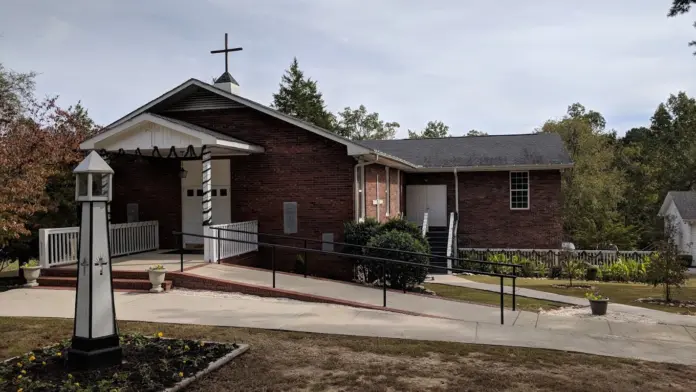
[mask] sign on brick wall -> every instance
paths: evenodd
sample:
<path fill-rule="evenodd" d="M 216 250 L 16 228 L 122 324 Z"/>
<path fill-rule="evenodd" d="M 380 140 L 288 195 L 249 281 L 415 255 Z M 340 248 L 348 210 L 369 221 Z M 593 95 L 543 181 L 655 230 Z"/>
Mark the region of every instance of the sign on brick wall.
<path fill-rule="evenodd" d="M 284 227 L 284 234 L 293 234 L 297 233 L 297 228 L 298 224 L 297 219 L 297 202 L 283 202 Z"/>

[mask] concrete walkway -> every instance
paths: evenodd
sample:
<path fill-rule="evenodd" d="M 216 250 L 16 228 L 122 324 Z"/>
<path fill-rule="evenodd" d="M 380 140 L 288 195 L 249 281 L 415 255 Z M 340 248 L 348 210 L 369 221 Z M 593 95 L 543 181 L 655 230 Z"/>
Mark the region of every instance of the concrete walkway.
<path fill-rule="evenodd" d="M 387 290 L 387 307 L 394 309 L 410 312 L 467 321 L 471 321 L 500 324 L 500 308 L 493 306 L 485 306 L 443 299 L 435 296 L 407 294 L 397 291 Z M 276 288 L 318 296 L 327 297 L 377 306 L 383 306 L 383 293 L 381 289 L 325 279 L 305 278 L 299 275 L 276 273 Z M 210 264 L 206 266 L 190 270 L 187 274 L 194 275 L 267 287 L 272 287 L 272 275 L 270 271 L 222 264 Z M 530 313 L 524 317 L 533 317 L 536 313 L 505 310 L 504 317 L 506 323 L 511 324 L 523 313 Z"/>
<path fill-rule="evenodd" d="M 562 323 L 559 319 L 522 313 L 513 326 L 490 323 L 441 319 L 406 315 L 390 312 L 351 308 L 342 306 L 230 294 L 206 293 L 176 290 L 168 293 L 156 294 L 116 292 L 115 299 L 117 316 L 120 320 L 262 328 L 294 331 L 428 340 L 543 348 L 639 359 L 696 365 L 696 328 L 657 325 L 643 326 L 638 324 L 605 322 L 592 325 L 581 322 Z M 74 313 L 74 290 L 15 289 L 0 293 L 0 316 L 23 316 L 71 318 Z"/>
<path fill-rule="evenodd" d="M 696 316 L 683 315 L 623 304 L 611 303 L 609 310 L 641 316 L 652 319 L 663 324 L 670 324 L 696 327 Z M 588 301 L 586 299 L 524 288 L 517 286 L 515 295 L 581 306 L 589 306 Z M 433 280 L 428 282 L 495 292 L 500 292 L 500 286 L 495 284 L 490 284 L 471 281 L 464 278 L 451 275 L 433 275 Z M 504 286 L 504 292 L 508 294 L 512 294 L 512 286 Z"/>

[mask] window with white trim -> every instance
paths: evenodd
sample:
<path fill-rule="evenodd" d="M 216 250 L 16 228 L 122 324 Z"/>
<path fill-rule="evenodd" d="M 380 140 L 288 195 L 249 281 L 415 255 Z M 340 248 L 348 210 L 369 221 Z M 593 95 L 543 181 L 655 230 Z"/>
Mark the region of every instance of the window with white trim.
<path fill-rule="evenodd" d="M 530 200 L 529 199 L 529 171 L 514 172 L 514 171 L 510 173 L 510 209 L 515 210 L 524 210 L 529 209 Z"/>

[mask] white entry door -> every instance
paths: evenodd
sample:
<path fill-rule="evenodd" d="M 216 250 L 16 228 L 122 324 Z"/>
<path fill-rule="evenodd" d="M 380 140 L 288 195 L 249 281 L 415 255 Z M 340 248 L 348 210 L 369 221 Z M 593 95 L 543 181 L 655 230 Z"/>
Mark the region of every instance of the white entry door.
<path fill-rule="evenodd" d="M 203 191 L 202 186 L 202 161 L 182 161 L 183 167 L 187 172 L 186 178 L 182 180 L 182 232 L 203 235 L 202 200 Z M 230 179 L 230 160 L 212 160 L 212 218 L 213 224 L 230 223 L 231 219 Z M 190 246 L 203 245 L 203 238 L 190 236 L 184 236 L 184 244 Z"/>
<path fill-rule="evenodd" d="M 423 216 L 426 211 L 428 212 L 428 226 L 447 226 L 447 189 L 446 185 L 408 185 L 406 188 L 406 215 L 408 220 L 420 225 L 422 224 Z"/>

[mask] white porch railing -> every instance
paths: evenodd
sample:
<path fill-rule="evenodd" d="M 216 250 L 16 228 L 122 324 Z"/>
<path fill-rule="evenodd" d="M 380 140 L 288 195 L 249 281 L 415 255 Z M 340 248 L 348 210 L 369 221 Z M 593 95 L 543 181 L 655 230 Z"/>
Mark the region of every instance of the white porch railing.
<path fill-rule="evenodd" d="M 118 224 L 112 224 L 110 227 L 110 236 L 111 256 L 113 257 L 159 249 L 159 232 L 158 221 L 145 221 L 143 222 L 138 222 Z"/>
<path fill-rule="evenodd" d="M 515 256 L 524 257 L 533 260 L 545 262 L 548 265 L 559 265 L 562 250 L 558 249 L 523 249 L 501 248 L 459 248 L 459 257 L 465 259 L 476 259 L 483 260 L 489 255 L 500 254 L 504 254 L 509 258 Z M 602 250 L 574 250 L 570 251 L 574 258 L 578 259 L 590 264 L 599 265 L 612 264 L 619 259 L 640 259 L 653 253 L 652 251 L 624 251 Z"/>
<path fill-rule="evenodd" d="M 245 221 L 232 223 L 213 225 L 205 228 L 205 236 L 217 237 L 222 239 L 212 238 L 204 238 L 204 260 L 211 262 L 240 255 L 258 250 L 259 245 L 232 241 L 230 240 L 237 240 L 251 242 L 258 242 L 258 221 Z M 227 230 L 237 230 L 242 232 L 229 231 Z"/>
<path fill-rule="evenodd" d="M 110 225 L 110 235 L 111 257 L 114 257 L 159 249 L 159 232 L 158 221 L 139 222 Z M 76 263 L 78 258 L 79 227 L 68 227 L 64 228 L 39 229 L 39 258 L 40 264 L 43 268 Z"/>
<path fill-rule="evenodd" d="M 428 231 L 428 213 L 427 210 L 424 214 L 423 219 L 421 230 L 422 230 L 422 236 L 425 238 Z"/>

